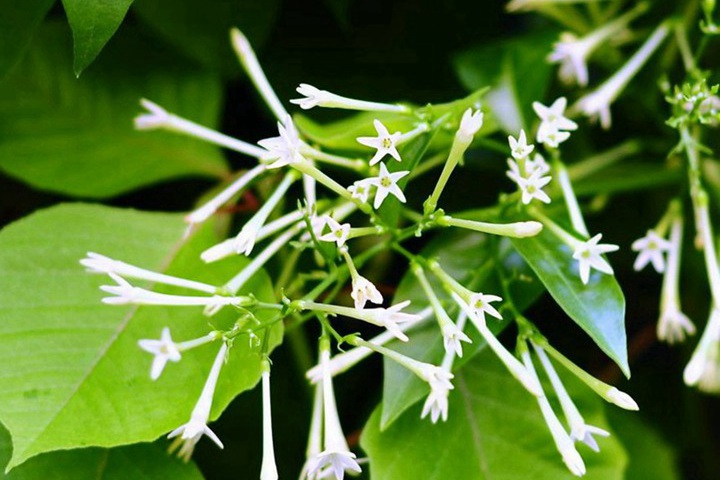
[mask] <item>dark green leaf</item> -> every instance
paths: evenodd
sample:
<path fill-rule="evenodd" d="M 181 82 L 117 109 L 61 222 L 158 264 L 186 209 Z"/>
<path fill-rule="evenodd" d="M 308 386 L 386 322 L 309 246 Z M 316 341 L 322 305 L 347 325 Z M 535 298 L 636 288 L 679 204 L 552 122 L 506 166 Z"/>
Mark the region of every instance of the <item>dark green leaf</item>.
<path fill-rule="evenodd" d="M 180 48 L 185 54 L 204 65 L 227 74 L 236 74 L 240 72 L 240 65 L 231 47 L 229 32 L 232 27 L 240 28 L 256 48 L 266 39 L 270 32 L 280 4 L 279 0 L 214 0 L 210 2 L 202 0 L 137 0 L 133 8 L 141 20 L 148 24 L 170 43 Z"/>
<path fill-rule="evenodd" d="M 363 431 L 361 445 L 370 458 L 370 477 L 376 480 L 414 479 L 419 480 L 469 479 L 478 480 L 515 479 L 550 480 L 568 480 L 576 478 L 566 468 L 553 442 L 535 399 L 519 385 L 490 351 L 486 350 L 455 375 L 455 389 L 450 392 L 448 422 L 434 425 L 427 419 L 420 420 L 420 404 L 409 410 L 388 428 L 382 431 L 380 408 L 376 409 Z M 597 454 L 581 445 L 578 449 L 584 458 L 588 472 L 584 479 L 601 480 L 621 480 L 627 460 L 625 453 L 615 437 L 599 438 L 601 453 Z M 607 428 L 603 413 L 601 400 L 592 392 L 573 381 L 566 384 L 586 420 L 591 424 Z"/>
<path fill-rule="evenodd" d="M 608 275 L 593 271 L 587 285 L 583 285 L 578 272 L 577 261 L 572 258 L 572 250 L 546 227 L 538 236 L 521 239 L 512 239 L 513 245 L 531 267 L 560 307 L 587 333 L 606 354 L 618 364 L 626 376 L 630 375 L 627 354 L 626 337 L 624 321 L 625 311 L 625 300 L 621 289 L 613 275 Z"/>
<path fill-rule="evenodd" d="M 74 46 L 74 61 L 73 68 L 75 73 L 78 77 L 83 70 L 93 62 L 105 45 L 115 33 L 122 22 L 133 0 L 97 0 L 93 1 L 79 0 L 62 0 L 63 5 L 70 25 L 73 32 Z"/>
<path fill-rule="evenodd" d="M 52 6 L 55 0 L 9 0 L 2 3 L 2 14 L 0 18 L 0 80 L 7 74 L 23 55 L 36 29 Z"/>
<path fill-rule="evenodd" d="M 99 286 L 110 282 L 106 276 L 87 274 L 78 262 L 90 250 L 149 269 L 221 285 L 248 263 L 245 259 L 233 259 L 207 266 L 199 258 L 199 253 L 217 240 L 208 227 L 199 231 L 183 247 L 184 222 L 179 214 L 146 213 L 98 206 L 68 204 L 41 211 L 6 227 L 0 234 L 0 335 L 0 419 L 13 435 L 14 454 L 9 465 L 13 467 L 38 454 L 49 451 L 90 446 L 106 447 L 153 440 L 187 421 L 218 349 L 216 345 L 206 345 L 184 353 L 181 363 L 168 365 L 159 380 L 153 382 L 148 375 L 152 357 L 138 348 L 137 341 L 143 338 L 158 338 L 163 327 L 170 326 L 174 340 L 182 341 L 203 336 L 210 330 L 201 308 L 112 306 L 102 304 Z M 216 418 L 237 394 L 254 386 L 260 378 L 260 357 L 245 337 L 239 337 L 221 374 L 213 404 L 212 420 Z M 274 298 L 269 278 L 264 273 L 255 276 L 242 291 L 251 292 L 264 301 Z M 231 325 L 237 316 L 231 309 L 225 309 L 215 321 Z M 270 348 L 280 342 L 283 326 L 279 323 L 271 330 Z M 177 288 L 155 288 L 166 293 L 178 293 Z"/>
<path fill-rule="evenodd" d="M 215 126 L 219 116 L 221 96 L 220 83 L 216 78 L 178 66 L 171 54 L 137 32 L 125 28 L 99 61 L 97 67 L 78 80 L 70 72 L 69 40 L 60 24 L 52 23 L 40 29 L 24 61 L 0 85 L 0 169 L 38 188 L 83 197 L 109 197 L 162 180 L 192 175 L 220 177 L 226 173 L 226 164 L 219 150 L 200 141 L 162 132 L 136 132 L 131 121 L 141 112 L 138 102 L 141 97 L 149 98 L 178 114 L 210 127 Z"/>

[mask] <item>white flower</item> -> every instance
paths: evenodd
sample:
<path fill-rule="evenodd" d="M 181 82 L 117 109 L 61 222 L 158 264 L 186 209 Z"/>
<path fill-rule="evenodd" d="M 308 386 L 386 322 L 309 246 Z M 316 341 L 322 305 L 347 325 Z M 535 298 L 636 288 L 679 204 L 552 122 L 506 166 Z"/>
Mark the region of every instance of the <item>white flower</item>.
<path fill-rule="evenodd" d="M 92 252 L 87 252 L 87 256 L 79 262 L 86 267 L 87 271 L 91 273 L 114 274 L 119 277 L 126 277 L 144 280 L 187 288 L 208 293 L 214 293 L 218 290 L 215 286 L 178 277 L 168 275 L 148 270 Z"/>
<path fill-rule="evenodd" d="M 250 221 L 245 225 L 243 227 L 234 240 L 233 245 L 234 251 L 238 254 L 242 254 L 249 256 L 253 249 L 259 232 L 262 225 L 257 222 Z"/>
<path fill-rule="evenodd" d="M 602 234 L 598 234 L 585 242 L 581 242 L 575 250 L 572 257 L 577 260 L 580 276 L 583 284 L 588 284 L 591 267 L 601 272 L 612 275 L 614 271 L 610 265 L 601 255 L 619 250 L 618 245 L 608 244 L 601 244 L 597 243 L 602 239 Z"/>
<path fill-rule="evenodd" d="M 358 137 L 357 141 L 361 144 L 378 150 L 369 163 L 372 167 L 388 154 L 393 157 L 396 161 L 401 162 L 401 158 L 397 150 L 396 146 L 402 135 L 400 132 L 390 134 L 386 127 L 377 118 L 373 123 L 378 135 L 377 137 Z"/>
<path fill-rule="evenodd" d="M 368 178 L 364 180 L 356 181 L 348 189 L 352 196 L 352 198 L 358 199 L 362 203 L 367 203 L 371 188 L 372 184 Z"/>
<path fill-rule="evenodd" d="M 150 375 L 152 380 L 157 380 L 161 374 L 165 366 L 168 361 L 177 362 L 181 361 L 181 355 L 176 344 L 172 341 L 169 327 L 164 327 L 162 331 L 160 340 L 148 339 L 142 339 L 137 342 L 140 348 L 154 355 Z"/>
<path fill-rule="evenodd" d="M 486 313 L 498 319 L 502 319 L 501 315 L 491 304 L 491 302 L 502 301 L 501 297 L 495 295 L 479 293 L 473 293 L 469 298 L 468 304 L 467 304 L 473 317 L 485 321 L 485 315 Z"/>
<path fill-rule="evenodd" d="M 168 438 L 180 437 L 170 446 L 170 453 L 179 447 L 178 456 L 186 461 L 190 459 L 195 446 L 204 433 L 222 449 L 224 445 L 215 434 L 207 425 L 209 417 L 216 385 L 225 356 L 227 352 L 227 345 L 224 341 L 217 355 L 197 403 L 191 415 L 190 421 L 172 431 L 168 436 Z"/>
<path fill-rule="evenodd" d="M 477 132 L 482 126 L 484 117 L 483 112 L 479 109 L 474 112 L 473 113 L 472 108 L 468 108 L 464 113 L 461 120 L 457 134 L 458 138 L 465 143 L 470 143 Z"/>
<path fill-rule="evenodd" d="M 576 81 L 579 86 L 587 86 L 588 82 L 588 77 L 587 58 L 594 45 L 584 39 L 579 38 L 570 32 L 565 32 L 560 35 L 560 40 L 554 44 L 552 53 L 548 56 L 548 61 L 552 63 L 560 63 L 559 76 L 562 81 L 567 84 L 571 84 Z"/>
<path fill-rule="evenodd" d="M 420 316 L 416 314 L 407 314 L 400 311 L 409 305 L 411 301 L 407 300 L 387 308 L 381 308 L 365 309 L 361 311 L 367 314 L 366 320 L 379 326 L 383 326 L 397 338 L 406 343 L 409 339 L 398 324 L 416 321 Z"/>
<path fill-rule="evenodd" d="M 548 107 L 537 101 L 532 104 L 534 110 L 543 123 L 544 124 L 555 127 L 555 129 L 563 131 L 572 131 L 578 128 L 578 124 L 564 116 L 564 113 L 567 105 L 567 101 L 565 97 L 561 97 L 557 99 Z"/>
<path fill-rule="evenodd" d="M 540 389 L 540 394 L 536 396 L 541 412 L 553 438 L 556 447 L 568 469 L 576 476 L 582 476 L 586 473 L 586 469 L 583 459 L 577 451 L 571 438 L 565 430 L 554 412 L 541 386 L 531 359 L 529 351 L 525 350 L 522 354 L 523 361 L 526 370 Z"/>
<path fill-rule="evenodd" d="M 507 161 L 508 166 L 508 170 L 505 174 L 514 182 L 519 184 L 519 179 L 523 177 L 522 172 L 521 174 L 519 166 L 513 158 L 508 158 Z"/>
<path fill-rule="evenodd" d="M 684 341 L 686 335 L 695 335 L 696 329 L 692 321 L 678 308 L 664 308 L 661 312 L 657 327 L 657 337 L 662 341 L 666 341 L 671 344 Z"/>
<path fill-rule="evenodd" d="M 351 226 L 349 223 L 341 224 L 335 220 L 330 216 L 326 215 L 324 218 L 325 222 L 330 229 L 330 232 L 318 237 L 318 240 L 328 242 L 335 242 L 338 247 L 342 247 L 345 243 L 347 241 Z"/>
<path fill-rule="evenodd" d="M 512 155 L 516 160 L 520 160 L 526 158 L 534 149 L 534 145 L 530 144 L 529 146 L 527 143 L 527 139 L 524 130 L 521 130 L 518 139 L 516 139 L 512 136 L 508 137 L 509 146 L 510 146 Z"/>
<path fill-rule="evenodd" d="M 528 158 L 525 163 L 525 170 L 528 176 L 531 175 L 537 171 L 541 171 L 541 175 L 550 172 L 550 167 L 549 165 L 541 154 L 536 152 L 532 159 Z"/>
<path fill-rule="evenodd" d="M 661 237 L 655 231 L 649 230 L 645 236 L 632 243 L 632 250 L 639 252 L 638 256 L 633 266 L 635 271 L 642 270 L 648 263 L 652 263 L 653 266 L 658 273 L 664 272 L 665 268 L 665 261 L 664 252 L 668 251 L 671 247 L 671 243 Z"/>
<path fill-rule="evenodd" d="M 550 176 L 543 176 L 542 170 L 535 170 L 528 178 L 518 177 L 516 181 L 522 194 L 521 200 L 523 204 L 530 204 L 534 198 L 544 203 L 550 203 L 551 201 L 550 197 L 542 190 L 552 179 Z"/>
<path fill-rule="evenodd" d="M 448 389 L 436 388 L 437 389 L 432 389 L 425 402 L 421 414 L 421 419 L 425 418 L 429 413 L 432 423 L 437 423 L 438 419 L 442 418 L 443 421 L 447 421 L 448 415 L 448 396 L 449 392 Z"/>
<path fill-rule="evenodd" d="M 457 327 L 455 323 L 451 322 L 442 326 L 442 333 L 445 351 L 448 352 L 455 352 L 458 357 L 462 357 L 463 354 L 461 342 L 472 343 L 471 339 L 461 330 Z"/>
<path fill-rule="evenodd" d="M 329 98 L 327 91 L 319 89 L 311 85 L 302 83 L 295 90 L 306 98 L 294 99 L 290 100 L 291 103 L 299 105 L 302 109 L 307 110 L 320 105 Z"/>
<path fill-rule="evenodd" d="M 163 108 L 151 101 L 146 99 L 141 99 L 140 104 L 149 112 L 136 117 L 134 121 L 137 130 L 149 130 L 166 128 L 170 126 L 171 115 Z"/>
<path fill-rule="evenodd" d="M 371 281 L 359 275 L 353 275 L 352 282 L 352 289 L 351 296 L 354 301 L 355 309 L 363 309 L 368 300 L 375 304 L 382 304 L 383 298 L 381 294 Z"/>
<path fill-rule="evenodd" d="M 390 194 L 394 195 L 400 202 L 405 203 L 406 199 L 402 191 L 397 184 L 398 181 L 410 173 L 409 171 L 401 171 L 390 173 L 382 162 L 380 165 L 380 172 L 378 176 L 368 179 L 368 183 L 375 186 L 376 190 L 373 207 L 377 210 L 382 204 L 385 198 Z"/>
<path fill-rule="evenodd" d="M 690 386 L 697 386 L 700 390 L 711 393 L 720 392 L 720 310 L 713 305 L 709 320 L 706 326 L 702 336 L 689 362 L 684 371 L 683 377 L 686 384 Z"/>
<path fill-rule="evenodd" d="M 323 371 L 322 387 L 323 393 L 324 435 L 324 450 L 310 459 L 308 466 L 308 476 L 312 478 L 323 478 L 331 473 L 337 480 L 343 480 L 346 471 L 360 473 L 361 469 L 356 460 L 356 456 L 349 449 L 342 430 L 337 409 L 329 366 L 330 356 L 328 344 L 321 352 L 321 363 Z"/>
<path fill-rule="evenodd" d="M 557 126 L 546 122 L 542 122 L 537 133 L 537 141 L 551 148 L 558 148 L 560 144 L 570 138 L 570 132 L 559 130 Z"/>
<path fill-rule="evenodd" d="M 263 358 L 262 384 L 263 404 L 263 455 L 260 480 L 278 480 L 278 474 L 275 460 L 273 436 L 272 433 L 272 423 L 270 385 L 270 380 L 269 361 Z"/>
<path fill-rule="evenodd" d="M 262 161 L 268 163 L 267 168 L 270 169 L 286 166 L 294 163 L 306 161 L 300 152 L 302 144 L 291 117 L 288 114 L 284 119 L 283 123 L 278 122 L 279 136 L 261 140 L 257 143 L 267 151 L 261 158 Z"/>

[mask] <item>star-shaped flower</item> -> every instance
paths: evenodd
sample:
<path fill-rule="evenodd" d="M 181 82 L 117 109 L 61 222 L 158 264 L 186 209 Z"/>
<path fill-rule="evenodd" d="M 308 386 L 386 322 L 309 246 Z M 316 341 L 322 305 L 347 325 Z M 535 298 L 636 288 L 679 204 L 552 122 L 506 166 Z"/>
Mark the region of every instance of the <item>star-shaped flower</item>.
<path fill-rule="evenodd" d="M 526 135 L 524 130 L 521 130 L 518 139 L 516 139 L 512 136 L 508 137 L 509 146 L 510 146 L 512 155 L 516 160 L 520 160 L 525 158 L 535 149 L 533 144 L 528 145 Z"/>
<path fill-rule="evenodd" d="M 352 197 L 357 199 L 363 203 L 367 203 L 371 188 L 372 184 L 368 179 L 365 179 L 354 182 L 348 189 L 352 196 Z"/>
<path fill-rule="evenodd" d="M 522 203 L 528 205 L 534 198 L 544 203 L 550 203 L 551 199 L 542 189 L 545 186 L 551 181 L 551 177 L 542 175 L 545 174 L 540 170 L 535 170 L 528 178 L 518 177 L 516 181 L 522 193 Z"/>
<path fill-rule="evenodd" d="M 550 172 L 550 167 L 549 165 L 541 154 L 536 152 L 532 159 L 528 158 L 525 163 L 525 169 L 528 175 L 532 175 L 534 172 L 539 171 L 543 174 Z"/>
<path fill-rule="evenodd" d="M 165 366 L 168 361 L 177 362 L 181 361 L 181 355 L 176 344 L 172 341 L 169 327 L 163 327 L 160 340 L 148 339 L 142 339 L 137 342 L 140 348 L 154 355 L 150 375 L 152 380 L 157 380 L 161 374 Z"/>
<path fill-rule="evenodd" d="M 345 243 L 347 241 L 351 226 L 349 223 L 341 224 L 329 216 L 325 216 L 325 221 L 330 230 L 330 232 L 319 237 L 317 240 L 329 242 L 335 242 L 338 247 L 342 247 Z"/>
<path fill-rule="evenodd" d="M 362 471 L 359 465 L 355 459 L 356 455 L 349 451 L 328 451 L 326 450 L 314 457 L 311 461 L 308 468 L 308 476 L 312 478 L 333 478 L 337 480 L 343 480 L 346 471 L 350 471 L 358 473 Z"/>
<path fill-rule="evenodd" d="M 587 57 L 593 44 L 583 40 L 569 32 L 565 32 L 560 35 L 560 40 L 554 44 L 553 49 L 548 58 L 550 63 L 560 63 L 559 74 L 560 79 L 566 84 L 571 84 L 575 82 L 582 87 L 587 86 L 589 77 L 587 63 Z"/>
<path fill-rule="evenodd" d="M 652 263 L 653 266 L 658 273 L 664 272 L 665 268 L 665 260 L 664 253 L 669 250 L 672 246 L 670 242 L 660 236 L 652 230 L 648 230 L 645 236 L 633 242 L 631 250 L 639 252 L 638 256 L 635 261 L 633 267 L 635 271 L 642 270 L 648 263 Z"/>
<path fill-rule="evenodd" d="M 375 308 L 361 310 L 366 316 L 365 320 L 380 326 L 384 327 L 397 338 L 406 343 L 409 339 L 405 333 L 400 329 L 399 324 L 417 320 L 420 316 L 416 314 L 407 314 L 400 311 L 409 305 L 411 301 L 407 300 L 387 308 Z"/>
<path fill-rule="evenodd" d="M 378 150 L 369 163 L 372 167 L 388 154 L 393 157 L 396 161 L 401 162 L 401 158 L 397 150 L 396 145 L 402 135 L 400 132 L 390 134 L 386 127 L 377 119 L 373 122 L 378 135 L 377 137 L 358 137 L 357 141 L 361 144 Z"/>
<path fill-rule="evenodd" d="M 261 159 L 265 162 L 272 162 L 266 167 L 270 169 L 282 167 L 305 160 L 300 151 L 302 145 L 298 133 L 290 116 L 288 114 L 282 123 L 278 122 L 279 136 L 261 140 L 257 143 L 262 147 L 268 151 Z"/>
<path fill-rule="evenodd" d="M 328 93 L 327 91 L 319 89 L 309 84 L 301 83 L 296 89 L 297 92 L 304 96 L 304 98 L 294 99 L 290 100 L 290 103 L 299 105 L 302 109 L 307 110 L 319 105 L 327 99 Z"/>
<path fill-rule="evenodd" d="M 537 141 L 551 148 L 558 148 L 560 144 L 570 138 L 570 132 L 560 130 L 553 124 L 542 122 L 537 133 Z"/>
<path fill-rule="evenodd" d="M 471 313 L 477 318 L 484 322 L 486 313 L 498 319 L 502 319 L 501 315 L 491 304 L 491 302 L 502 301 L 501 297 L 495 295 L 479 293 L 474 293 L 469 297 L 468 306 Z"/>
<path fill-rule="evenodd" d="M 189 422 L 173 430 L 167 437 L 168 439 L 180 436 L 178 440 L 169 447 L 171 452 L 179 446 L 178 456 L 185 461 L 189 461 L 196 445 L 202 437 L 204 435 L 208 436 L 219 448 L 223 449 L 224 447 L 222 443 L 215 433 L 206 424 L 207 419 L 199 416 L 193 415 Z"/>
<path fill-rule="evenodd" d="M 608 244 L 601 244 L 597 243 L 602 239 L 602 234 L 597 234 L 586 242 L 582 242 L 575 250 L 572 257 L 577 260 L 581 279 L 584 284 L 588 284 L 591 267 L 601 272 L 612 275 L 614 271 L 610 265 L 601 255 L 619 250 L 618 245 Z"/>
<path fill-rule="evenodd" d="M 555 127 L 556 130 L 565 131 L 572 131 L 577 129 L 578 125 L 573 121 L 564 116 L 564 113 L 567 105 L 567 101 L 565 97 L 560 97 L 552 103 L 549 107 L 544 105 L 539 102 L 533 102 L 533 109 L 544 124 Z"/>
<path fill-rule="evenodd" d="M 482 126 L 484 117 L 483 112 L 479 109 L 473 112 L 472 108 L 468 108 L 464 113 L 461 119 L 457 135 L 463 140 L 467 142 L 471 142 L 474 136 Z"/>
<path fill-rule="evenodd" d="M 448 401 L 449 389 L 440 386 L 435 388 L 431 387 L 431 391 L 424 404 L 421 414 L 421 419 L 426 417 L 429 413 L 432 423 L 436 423 L 441 417 L 443 421 L 447 421 L 448 415 Z"/>
<path fill-rule="evenodd" d="M 398 181 L 410 173 L 409 171 L 401 171 L 390 173 L 384 163 L 380 163 L 380 172 L 378 176 L 367 179 L 368 183 L 375 186 L 376 190 L 373 207 L 377 210 L 382 204 L 385 198 L 390 194 L 394 195 L 400 202 L 405 203 L 406 199 L 402 191 L 397 184 Z"/>
<path fill-rule="evenodd" d="M 454 352 L 459 357 L 463 356 L 462 346 L 461 342 L 472 343 L 471 339 L 461 330 L 457 327 L 455 323 L 450 322 L 443 326 L 442 330 L 445 352 Z"/>
<path fill-rule="evenodd" d="M 663 308 L 660 317 L 657 327 L 657 335 L 660 340 L 672 344 L 676 342 L 684 342 L 686 335 L 695 335 L 696 329 L 692 321 L 675 305 L 671 307 Z"/>

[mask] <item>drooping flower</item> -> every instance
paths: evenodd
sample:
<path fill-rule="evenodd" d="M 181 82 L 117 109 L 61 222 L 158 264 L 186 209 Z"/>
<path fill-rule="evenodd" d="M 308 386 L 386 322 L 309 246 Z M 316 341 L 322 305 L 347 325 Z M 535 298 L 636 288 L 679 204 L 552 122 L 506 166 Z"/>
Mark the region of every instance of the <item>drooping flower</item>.
<path fill-rule="evenodd" d="M 380 172 L 378 176 L 368 179 L 368 183 L 375 186 L 376 190 L 373 207 L 377 210 L 382 204 L 386 197 L 391 194 L 397 198 L 400 202 L 405 203 L 406 199 L 401 189 L 397 184 L 398 181 L 410 173 L 409 171 L 401 171 L 390 173 L 384 163 L 380 163 Z"/>
<path fill-rule="evenodd" d="M 206 435 L 222 449 L 223 445 L 219 438 L 207 425 L 209 419 L 212 402 L 217 382 L 227 351 L 227 345 L 224 341 L 217 355 L 197 403 L 193 410 L 190 420 L 185 424 L 172 431 L 167 438 L 172 438 L 179 437 L 171 445 L 169 451 L 172 452 L 179 448 L 178 456 L 186 461 L 189 461 L 195 446 L 203 435 Z"/>
<path fill-rule="evenodd" d="M 351 296 L 354 301 L 355 309 L 363 309 L 368 300 L 375 304 L 382 304 L 383 300 L 383 296 L 378 290 L 372 282 L 358 274 L 353 276 L 352 281 L 352 289 Z"/>
<path fill-rule="evenodd" d="M 275 459 L 272 429 L 271 399 L 270 384 L 270 367 L 268 359 L 263 359 L 262 366 L 262 384 L 263 406 L 263 455 L 260 480 L 278 480 L 278 473 Z"/>
<path fill-rule="evenodd" d="M 377 137 L 358 137 L 357 140 L 360 144 L 376 149 L 377 151 L 368 164 L 373 166 L 387 155 L 393 157 L 396 161 L 401 162 L 402 160 L 397 149 L 397 144 L 402 135 L 401 132 L 396 132 L 391 135 L 382 122 L 376 119 L 373 123 L 378 134 Z"/>
<path fill-rule="evenodd" d="M 702 336 L 689 362 L 684 371 L 683 377 L 685 382 L 688 386 L 697 386 L 700 390 L 711 393 L 720 392 L 720 311 L 714 304 L 709 319 Z"/>
<path fill-rule="evenodd" d="M 181 355 L 177 346 L 172 339 L 169 327 L 163 327 L 160 340 L 148 339 L 142 339 L 137 342 L 140 348 L 154 355 L 150 375 L 152 380 L 157 380 L 161 374 L 168 361 L 177 362 L 181 361 Z"/>
<path fill-rule="evenodd" d="M 613 270 L 609 263 L 602 257 L 603 254 L 619 250 L 618 245 L 608 244 L 599 244 L 603 234 L 597 234 L 586 242 L 582 242 L 578 245 L 573 254 L 573 258 L 577 260 L 580 276 L 583 284 L 587 284 L 589 280 L 591 267 L 601 272 L 611 275 L 613 274 Z"/>

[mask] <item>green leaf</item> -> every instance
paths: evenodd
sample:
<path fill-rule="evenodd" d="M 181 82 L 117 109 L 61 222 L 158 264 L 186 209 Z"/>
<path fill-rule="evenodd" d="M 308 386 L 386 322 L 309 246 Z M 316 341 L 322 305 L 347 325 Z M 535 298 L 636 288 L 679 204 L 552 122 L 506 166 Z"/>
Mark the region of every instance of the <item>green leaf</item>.
<path fill-rule="evenodd" d="M 5 228 L 0 234 L 0 335 L 0 419 L 12 433 L 14 448 L 10 468 L 33 456 L 47 451 L 92 446 L 107 447 L 153 440 L 186 422 L 201 390 L 218 346 L 206 345 L 184 353 L 181 363 L 170 363 L 159 380 L 152 382 L 148 374 L 152 358 L 136 346 L 140 338 L 158 338 L 163 327 L 168 325 L 176 342 L 207 335 L 209 327 L 200 307 L 111 306 L 102 304 L 99 285 L 111 283 L 106 276 L 87 274 L 78 262 L 90 250 L 143 267 L 219 285 L 246 265 L 246 259 L 232 259 L 210 266 L 202 264 L 198 253 L 217 241 L 209 227 L 194 234 L 188 244 L 183 246 L 184 223 L 181 215 L 143 212 L 80 204 L 67 204 L 38 212 Z M 243 336 L 235 341 L 228 364 L 223 368 L 213 404 L 212 419 L 216 418 L 237 394 L 254 386 L 260 378 L 260 358 Z M 261 300 L 273 299 L 271 283 L 265 273 L 256 275 L 242 291 L 254 293 Z M 230 326 L 237 315 L 227 308 L 214 320 Z M 271 329 L 270 348 L 279 343 L 283 327 L 278 323 Z M 155 288 L 161 292 L 177 293 L 178 288 Z"/>
<path fill-rule="evenodd" d="M 215 127 L 220 112 L 221 86 L 218 78 L 178 66 L 174 57 L 139 32 L 125 28 L 98 62 L 98 67 L 77 80 L 70 71 L 69 40 L 58 23 L 52 22 L 39 30 L 25 58 L 0 85 L 0 168 L 8 174 L 37 188 L 75 196 L 100 198 L 109 197 L 160 181 L 187 176 L 221 177 L 227 173 L 226 162 L 217 148 L 196 140 L 165 132 L 136 132 L 131 121 L 141 112 L 138 102 L 141 97 L 149 98 L 178 114 L 210 127 Z"/>
<path fill-rule="evenodd" d="M 558 35 L 552 30 L 544 29 L 542 31 L 493 43 L 484 43 L 460 53 L 454 60 L 455 70 L 462 84 L 469 90 L 473 90 L 488 86 L 492 87 L 486 98 L 493 119 L 508 133 L 515 135 L 522 128 L 528 130 L 533 120 L 532 101 L 542 101 L 551 79 L 552 68 L 546 59 L 551 43 Z"/>
<path fill-rule="evenodd" d="M 625 300 L 621 289 L 614 276 L 593 272 L 587 285 L 583 284 L 578 273 L 577 261 L 572 258 L 572 250 L 546 227 L 538 236 L 521 239 L 512 239 L 513 245 L 527 262 L 558 304 L 595 342 L 621 369 L 626 376 L 630 376 L 627 354 L 626 337 L 624 321 L 625 311 Z"/>
<path fill-rule="evenodd" d="M 486 293 L 501 294 L 502 290 L 497 275 L 496 257 L 502 259 L 502 267 L 508 277 L 516 279 L 511 284 L 512 297 L 519 302 L 518 308 L 525 308 L 537 299 L 544 289 L 521 258 L 509 245 L 507 240 L 500 241 L 483 234 L 458 230 L 449 230 L 436 237 L 422 252 L 424 258 L 436 258 L 445 271 L 469 288 Z M 386 428 L 406 410 L 428 394 L 428 386 L 414 374 L 391 360 L 385 359 L 381 428 Z M 434 318 L 432 316 L 428 323 L 410 333 L 411 341 L 406 343 L 394 342 L 392 348 L 404 354 L 422 361 L 439 364 L 444 356 L 442 336 Z M 430 305 L 415 275 L 408 271 L 399 284 L 393 303 L 411 299 L 412 311 L 419 311 Z M 484 348 L 486 343 L 469 321 L 464 331 L 469 335 L 473 343 L 463 345 L 464 357 L 455 361 L 454 370 L 458 370 Z M 427 275 L 449 314 L 454 315 L 459 311 L 452 300 L 432 275 Z M 489 323 L 490 328 L 496 333 L 501 331 L 511 322 L 508 317 L 502 321 Z"/>
<path fill-rule="evenodd" d="M 361 445 L 370 458 L 370 476 L 375 480 L 410 478 L 417 480 L 469 479 L 480 480 L 515 479 L 550 480 L 568 480 L 576 478 L 565 467 L 543 419 L 536 401 L 505 369 L 492 353 L 486 350 L 458 373 L 454 380 L 455 388 L 449 395 L 449 421 L 433 425 L 428 419 L 420 420 L 421 405 L 412 408 L 385 430 L 381 430 L 381 413 L 378 407 L 363 430 Z M 588 480 L 621 480 L 627 459 L 625 453 L 615 437 L 598 439 L 602 453 L 596 454 L 582 445 L 578 447 L 586 462 Z M 600 399 L 591 392 L 574 381 L 565 383 L 586 420 L 591 424 L 607 428 Z"/>
<path fill-rule="evenodd" d="M 76 76 L 80 76 L 81 72 L 93 62 L 105 45 L 116 32 L 123 20 L 133 0 L 98 0 L 94 1 L 76 0 L 61 0 L 73 33 L 74 45 L 74 61 L 73 68 Z"/>
<path fill-rule="evenodd" d="M 608 409 L 608 419 L 613 428 L 620 435 L 620 439 L 628 454 L 629 462 L 625 476 L 626 480 L 678 480 L 682 478 L 678 469 L 676 452 L 664 439 L 635 413 L 614 409 Z"/>
<path fill-rule="evenodd" d="M 256 48 L 263 43 L 271 31 L 280 5 L 280 0 L 214 0 L 210 2 L 202 0 L 137 0 L 132 8 L 140 19 L 160 34 L 164 39 L 201 64 L 222 73 L 235 75 L 240 72 L 240 65 L 236 55 L 231 48 L 229 32 L 232 27 L 240 28 Z"/>
<path fill-rule="evenodd" d="M 55 0 L 9 0 L 2 3 L 3 14 L 0 18 L 0 80 L 8 73 L 21 58 L 36 29 L 52 6 Z"/>
<path fill-rule="evenodd" d="M 169 478 L 180 480 L 202 480 L 203 476 L 193 463 L 185 463 L 173 456 L 169 456 L 159 445 L 141 444 L 107 450 L 96 448 L 92 448 L 73 451 L 57 452 L 40 455 L 5 475 L 0 472 L 0 477 L 4 480 L 124 480 L 128 479 L 165 480 Z M 12 448 L 10 434 L 0 426 L 0 465 L 6 465 L 11 456 Z"/>

